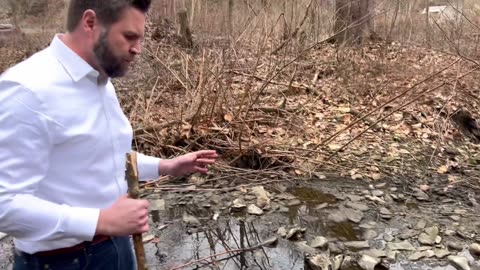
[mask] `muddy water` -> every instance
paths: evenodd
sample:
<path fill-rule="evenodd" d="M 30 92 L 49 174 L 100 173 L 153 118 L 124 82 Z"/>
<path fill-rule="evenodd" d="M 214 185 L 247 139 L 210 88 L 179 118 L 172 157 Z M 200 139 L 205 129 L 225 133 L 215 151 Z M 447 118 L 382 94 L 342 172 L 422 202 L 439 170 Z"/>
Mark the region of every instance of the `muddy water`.
<path fill-rule="evenodd" d="M 238 253 L 234 256 L 226 250 L 237 250 L 256 246 L 267 239 L 277 236 L 275 232 L 277 228 L 287 225 L 293 226 L 302 223 L 301 216 L 305 214 L 314 221 L 305 223 L 308 232 L 317 235 L 323 235 L 347 241 L 360 240 L 361 230 L 349 222 L 334 223 L 324 222 L 324 217 L 316 215 L 314 208 L 323 203 L 334 203 L 336 200 L 334 196 L 313 189 L 300 188 L 292 190 L 292 194 L 307 203 L 299 206 L 290 206 L 287 213 L 265 215 L 261 217 L 253 217 L 240 212 L 232 217 L 224 217 L 215 222 L 210 222 L 202 228 L 186 228 L 180 220 L 184 212 L 194 213 L 201 219 L 206 220 L 215 213 L 207 210 L 201 210 L 190 207 L 176 206 L 163 213 L 156 211 L 152 212 L 152 221 L 156 223 L 170 223 L 166 229 L 156 233 L 161 240 L 156 244 L 148 243 L 147 248 L 148 254 L 147 259 L 152 269 L 173 269 L 192 261 L 218 254 L 215 258 L 215 267 L 210 264 L 211 260 L 207 260 L 203 263 L 199 263 L 186 269 L 299 269 L 304 269 L 304 250 L 296 242 L 280 239 L 274 247 L 265 247 L 251 251 Z M 361 268 L 353 266 L 344 270 L 356 270 Z"/>
<path fill-rule="evenodd" d="M 348 221 L 333 222 L 327 216 L 347 201 L 348 194 L 362 197 L 362 188 L 355 190 L 321 189 L 317 186 L 290 187 L 286 192 L 294 196 L 300 203 L 290 204 L 285 200 L 273 197 L 272 201 L 273 209 L 260 216 L 249 215 L 244 212 L 230 212 L 228 203 L 243 195 L 238 193 L 212 194 L 221 198 L 219 204 L 210 205 L 205 203 L 210 197 L 197 194 L 159 194 L 160 198 L 165 198 L 166 209 L 151 211 L 150 220 L 151 230 L 150 235 L 156 237 L 152 241 L 145 243 L 145 248 L 149 269 L 233 269 L 283 269 L 304 270 L 304 254 L 312 251 L 305 244 L 318 235 L 329 239 L 331 243 L 366 240 L 366 233 L 374 231 L 374 235 L 369 240 L 370 248 L 383 250 L 386 246 L 385 236 L 397 236 L 406 229 L 412 228 L 419 218 L 428 217 L 429 222 L 445 228 L 450 226 L 451 222 L 434 211 L 431 204 L 427 207 L 414 200 L 409 200 L 389 206 L 391 210 L 397 211 L 391 220 L 384 220 L 378 216 L 378 204 L 369 202 L 362 198 L 361 202 L 369 207 L 360 223 Z M 400 270 L 455 270 L 445 259 L 441 260 L 433 258 L 423 259 L 417 262 L 409 261 L 406 254 L 399 254 L 396 260 L 388 263 L 389 269 Z M 295 242 L 278 236 L 276 232 L 279 227 L 291 228 L 297 226 L 305 229 L 305 236 Z M 360 250 L 341 247 L 335 250 L 330 249 L 332 255 L 341 254 L 351 256 L 353 264 L 340 268 L 346 270 L 362 270 L 356 263 L 360 256 Z M 7 269 L 11 266 L 10 239 L 0 240 L 0 270 Z M 182 220 L 184 213 L 198 218 L 200 225 L 191 226 Z M 273 237 L 279 238 L 276 244 L 257 248 L 259 244 Z M 458 254 L 469 258 L 472 266 L 479 266 L 465 249 Z M 470 223 L 466 220 L 462 220 L 465 225 Z M 409 239 L 413 243 L 417 240 Z"/>

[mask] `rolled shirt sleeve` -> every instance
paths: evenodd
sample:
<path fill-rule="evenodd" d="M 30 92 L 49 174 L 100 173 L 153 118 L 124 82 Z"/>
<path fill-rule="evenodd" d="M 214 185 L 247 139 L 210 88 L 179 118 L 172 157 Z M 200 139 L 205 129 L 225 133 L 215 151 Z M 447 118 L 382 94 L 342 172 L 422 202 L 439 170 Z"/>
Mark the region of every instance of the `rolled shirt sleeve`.
<path fill-rule="evenodd" d="M 159 176 L 159 163 L 161 159 L 159 158 L 146 155 L 139 153 L 137 155 L 137 164 L 139 176 L 139 180 L 143 181 L 154 180 L 158 178 Z"/>
<path fill-rule="evenodd" d="M 0 84 L 0 206 L 0 230 L 21 240 L 30 241 L 55 240 L 65 237 L 74 237 L 85 240 L 91 240 L 95 233 L 100 210 L 91 208 L 75 207 L 57 204 L 35 196 L 35 191 L 44 179 L 49 169 L 49 155 L 52 148 L 52 137 L 51 130 L 56 123 L 43 113 L 41 101 L 30 90 L 16 83 L 3 81 Z"/>

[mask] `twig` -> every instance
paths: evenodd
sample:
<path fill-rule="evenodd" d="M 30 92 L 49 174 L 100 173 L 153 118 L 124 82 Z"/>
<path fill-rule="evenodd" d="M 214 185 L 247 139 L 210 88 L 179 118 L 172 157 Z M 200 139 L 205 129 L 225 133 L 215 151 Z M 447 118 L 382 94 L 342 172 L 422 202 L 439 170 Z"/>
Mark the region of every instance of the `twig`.
<path fill-rule="evenodd" d="M 381 118 L 377 120 L 374 124 L 376 124 L 390 116 L 399 110 L 413 103 L 426 94 L 436 90 L 441 87 L 449 83 L 450 83 L 450 81 L 448 82 L 444 82 L 439 85 L 435 87 L 425 91 L 416 96 L 410 101 L 398 107 L 394 110 L 388 114 Z M 372 126 L 370 126 L 361 132 L 356 136 L 349 141 L 327 158 L 327 162 L 328 161 L 339 152 L 343 150 L 345 148 L 351 143 L 357 139 L 361 136 L 366 132 L 372 128 Z M 480 69 L 480 66 L 477 66 L 469 71 L 455 78 L 455 80 L 457 80 L 464 77 L 477 70 Z"/>
<path fill-rule="evenodd" d="M 276 54 L 282 49 L 296 36 L 308 17 L 311 6 L 313 2 L 313 0 L 311 0 L 307 7 L 303 18 L 299 25 L 290 36 L 287 40 L 286 40 L 279 46 L 274 50 L 273 50 L 271 54 L 274 55 Z"/>
<path fill-rule="evenodd" d="M 128 193 L 130 198 L 135 199 L 139 198 L 140 193 L 139 191 L 138 178 L 137 157 L 136 152 L 132 151 L 131 153 L 126 153 L 126 175 L 128 187 Z M 145 255 L 142 237 L 141 233 L 133 234 L 133 241 L 137 263 L 137 270 L 146 270 L 148 269 L 145 264 Z"/>
<path fill-rule="evenodd" d="M 386 102 L 369 112 L 363 116 L 354 121 L 342 129 L 338 131 L 323 141 L 318 144 L 313 148 L 311 152 L 307 153 L 307 156 L 311 154 L 313 150 L 315 150 L 319 147 L 324 145 L 330 142 L 337 137 L 346 130 L 347 130 L 358 123 L 359 122 L 365 119 L 369 116 L 383 108 L 394 101 L 402 97 L 414 89 L 421 84 L 431 79 L 449 68 L 460 61 L 460 59 L 458 59 L 446 67 L 435 73 L 422 80 L 398 95 L 392 98 Z"/>
<path fill-rule="evenodd" d="M 270 84 L 278 85 L 287 87 L 291 87 L 304 90 L 307 91 L 311 91 L 312 89 L 308 85 L 291 82 L 292 83 L 287 83 L 270 80 L 270 82 L 267 78 L 263 78 L 259 76 L 245 73 L 233 70 L 229 72 L 239 75 L 251 77 L 261 81 L 269 81 Z"/>
<path fill-rule="evenodd" d="M 188 262 L 188 263 L 170 268 L 170 270 L 175 270 L 184 268 L 196 263 L 208 260 L 208 259 L 216 257 L 227 254 L 234 253 L 241 253 L 251 251 L 256 249 L 261 248 L 261 245 L 258 245 L 253 247 L 241 249 L 226 250 L 226 251 L 215 254 L 202 258 Z"/>

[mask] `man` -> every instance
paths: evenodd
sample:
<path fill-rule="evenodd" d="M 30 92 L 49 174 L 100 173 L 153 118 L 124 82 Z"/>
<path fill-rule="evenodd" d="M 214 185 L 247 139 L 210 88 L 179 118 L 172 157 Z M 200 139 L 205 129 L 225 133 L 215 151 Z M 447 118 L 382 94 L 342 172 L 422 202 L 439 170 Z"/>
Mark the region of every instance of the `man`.
<path fill-rule="evenodd" d="M 47 48 L 6 71 L 0 78 L 0 230 L 14 237 L 15 251 L 14 270 L 59 269 L 95 269 L 130 270 L 135 268 L 132 250 L 128 235 L 148 232 L 148 202 L 144 200 L 134 200 L 126 197 L 127 188 L 124 176 L 125 168 L 125 154 L 131 150 L 132 129 L 120 106 L 110 79 L 124 75 L 133 59 L 141 50 L 141 41 L 144 35 L 145 15 L 149 8 L 150 0 L 70 0 L 66 34 L 57 34 Z M 214 163 L 218 155 L 213 151 L 199 151 L 168 160 L 164 160 L 140 154 L 138 158 L 139 177 L 143 180 L 154 179 L 161 175 L 180 175 L 192 172 L 207 172 L 207 165 Z"/>

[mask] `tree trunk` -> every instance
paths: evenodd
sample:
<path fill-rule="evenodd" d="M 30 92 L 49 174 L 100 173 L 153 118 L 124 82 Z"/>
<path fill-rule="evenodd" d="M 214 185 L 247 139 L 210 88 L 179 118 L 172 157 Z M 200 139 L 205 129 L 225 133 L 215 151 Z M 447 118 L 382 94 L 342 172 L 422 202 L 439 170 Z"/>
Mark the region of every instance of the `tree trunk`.
<path fill-rule="evenodd" d="M 233 0 L 229 0 L 228 3 L 228 35 L 231 37 L 233 37 L 233 11 L 234 5 Z"/>
<path fill-rule="evenodd" d="M 182 45 L 188 48 L 192 48 L 193 46 L 193 41 L 191 31 L 189 27 L 187 11 L 185 9 L 181 9 L 178 13 L 178 17 L 180 26 L 180 34 L 182 38 Z"/>
<path fill-rule="evenodd" d="M 335 20 L 333 41 L 340 43 L 346 43 L 350 44 L 355 43 L 360 43 L 367 39 L 374 34 L 374 23 L 373 18 L 374 14 L 375 0 L 336 0 L 335 5 L 336 15 Z"/>
<path fill-rule="evenodd" d="M 425 34 L 427 46 L 429 47 L 431 42 L 430 41 L 430 26 L 429 19 L 430 21 L 430 16 L 429 11 L 430 13 L 429 4 L 429 0 L 425 0 L 425 13 L 426 11 L 425 18 Z"/>

